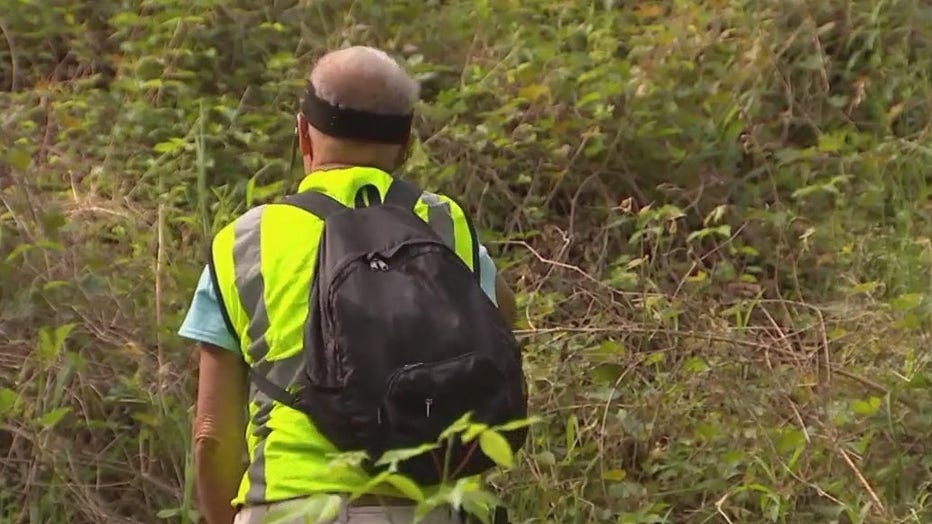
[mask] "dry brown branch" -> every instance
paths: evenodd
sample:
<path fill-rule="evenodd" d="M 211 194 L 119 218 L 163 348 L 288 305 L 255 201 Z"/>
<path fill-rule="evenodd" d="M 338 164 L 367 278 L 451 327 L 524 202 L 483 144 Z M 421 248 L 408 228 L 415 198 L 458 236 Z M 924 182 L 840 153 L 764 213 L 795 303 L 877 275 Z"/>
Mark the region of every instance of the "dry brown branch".
<path fill-rule="evenodd" d="M 18 55 L 16 47 L 14 43 L 13 37 L 3 18 L 0 16 L 0 31 L 3 35 L 10 54 L 11 77 L 10 84 L 10 91 L 14 92 L 18 91 L 18 78 L 19 74 Z"/>
<path fill-rule="evenodd" d="M 858 467 L 854 463 L 845 449 L 844 449 L 835 442 L 836 449 L 845 462 L 856 476 L 859 481 L 870 496 L 875 506 L 873 509 L 876 514 L 881 515 L 885 513 L 886 511 L 882 502 L 876 492 L 864 476 Z"/>

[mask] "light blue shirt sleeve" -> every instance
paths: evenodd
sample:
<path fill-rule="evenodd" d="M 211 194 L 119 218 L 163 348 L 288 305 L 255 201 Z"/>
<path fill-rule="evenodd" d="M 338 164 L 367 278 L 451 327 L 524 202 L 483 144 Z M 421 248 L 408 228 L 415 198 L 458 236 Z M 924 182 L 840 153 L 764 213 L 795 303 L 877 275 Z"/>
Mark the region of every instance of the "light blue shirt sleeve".
<path fill-rule="evenodd" d="M 229 330 L 223 317 L 220 304 L 207 267 L 204 267 L 187 314 L 177 334 L 185 338 L 199 342 L 211 344 L 228 350 L 237 354 L 241 353 L 240 345 L 237 339 Z M 479 244 L 479 255 L 480 285 L 488 297 L 497 305 L 495 287 L 496 267 L 486 247 Z"/>
<path fill-rule="evenodd" d="M 184 338 L 221 347 L 235 353 L 241 354 L 240 345 L 237 339 L 230 331 L 223 317 L 222 310 L 207 267 L 204 267 L 187 314 L 179 330 L 178 334 Z"/>
<path fill-rule="evenodd" d="M 496 269 L 494 262 L 489 254 L 487 248 L 481 244 L 479 246 L 479 260 L 480 282 L 482 289 L 491 300 L 497 307 L 496 290 L 495 292 Z"/>

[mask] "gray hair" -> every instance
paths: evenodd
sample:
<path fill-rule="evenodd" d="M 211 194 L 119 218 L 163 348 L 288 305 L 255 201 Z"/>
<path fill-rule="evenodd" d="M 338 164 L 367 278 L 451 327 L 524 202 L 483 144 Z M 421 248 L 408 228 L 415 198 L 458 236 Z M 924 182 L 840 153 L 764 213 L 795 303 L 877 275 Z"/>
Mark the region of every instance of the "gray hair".
<path fill-rule="evenodd" d="M 342 107 L 381 114 L 402 115 L 411 113 L 419 97 L 419 84 L 392 58 L 382 50 L 366 46 L 353 46 L 328 53 L 319 59 L 311 71 L 309 77 L 318 97 L 332 104 Z"/>

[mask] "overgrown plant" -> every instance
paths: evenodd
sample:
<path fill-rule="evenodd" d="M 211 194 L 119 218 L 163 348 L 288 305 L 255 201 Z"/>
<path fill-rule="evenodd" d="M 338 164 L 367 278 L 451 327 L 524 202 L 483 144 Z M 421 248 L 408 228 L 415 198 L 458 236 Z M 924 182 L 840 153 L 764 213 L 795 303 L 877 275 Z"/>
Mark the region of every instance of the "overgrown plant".
<path fill-rule="evenodd" d="M 920 0 L 762 0 L 563 1 L 553 0 L 330 0 L 326 2 L 235 0 L 123 0 L 112 2 L 0 1 L 0 522 L 195 522 L 189 449 L 193 350 L 174 335 L 201 269 L 209 235 L 246 208 L 293 190 L 301 174 L 288 171 L 293 117 L 306 65 L 323 50 L 349 43 L 377 44 L 399 57 L 423 84 L 415 148 L 403 175 L 448 194 L 461 195 L 506 278 L 517 288 L 532 412 L 541 417 L 512 470 L 490 474 L 489 485 L 508 504 L 516 523 L 922 523 L 932 521 L 932 378 L 929 329 L 932 309 L 932 155 L 930 149 L 932 11 Z"/>
<path fill-rule="evenodd" d="M 349 500 L 353 500 L 366 493 L 373 487 L 380 484 L 389 484 L 415 502 L 415 522 L 419 522 L 428 514 L 436 509 L 450 508 L 456 511 L 462 510 L 485 524 L 490 524 L 494 507 L 504 504 L 497 496 L 471 478 L 456 478 L 452 475 L 449 453 L 444 462 L 441 484 L 426 489 L 399 472 L 398 465 L 414 457 L 440 449 L 446 443 L 455 439 L 466 444 L 473 442 L 500 467 L 507 469 L 515 465 L 514 452 L 502 433 L 534 424 L 538 420 L 534 417 L 491 427 L 485 424 L 473 422 L 471 414 L 467 413 L 448 427 L 439 437 L 436 443 L 428 443 L 414 448 L 393 450 L 385 453 L 375 462 L 375 466 L 387 468 L 350 494 Z M 338 517 L 343 499 L 337 495 L 318 495 L 310 498 L 305 502 L 294 507 L 273 512 L 268 516 L 269 524 L 283 524 L 303 517 L 308 524 L 321 524 L 329 522 Z M 340 453 L 333 456 L 332 463 L 361 465 L 365 457 L 365 453 Z"/>

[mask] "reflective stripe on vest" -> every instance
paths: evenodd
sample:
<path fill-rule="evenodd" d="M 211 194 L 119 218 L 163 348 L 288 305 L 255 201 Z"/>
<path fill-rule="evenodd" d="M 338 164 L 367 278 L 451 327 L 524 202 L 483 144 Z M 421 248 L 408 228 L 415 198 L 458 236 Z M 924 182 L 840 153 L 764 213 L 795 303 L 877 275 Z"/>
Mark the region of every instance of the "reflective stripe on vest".
<path fill-rule="evenodd" d="M 218 293 L 230 324 L 240 342 L 247 363 L 287 390 L 294 386 L 303 366 L 303 331 L 309 310 L 310 289 L 317 252 L 317 242 L 324 223 L 317 218 L 292 206 L 270 204 L 251 209 L 216 234 L 210 249 Z M 358 467 L 331 467 L 329 454 L 337 451 L 318 431 L 305 415 L 271 400 L 254 387 L 250 387 L 247 430 L 246 434 L 250 463 L 233 504 L 256 504 L 320 493 L 349 492 L 365 484 L 369 479 Z M 449 197 L 424 192 L 415 210 L 472 270 L 477 264 L 476 241 L 461 208 Z M 312 173 L 302 181 L 298 190 L 318 189 L 348 206 L 354 206 L 356 194 L 366 185 L 374 186 L 383 199 L 392 180 L 390 175 L 374 168 L 349 168 Z M 371 493 L 398 497 L 393 487 L 380 487 Z"/>

